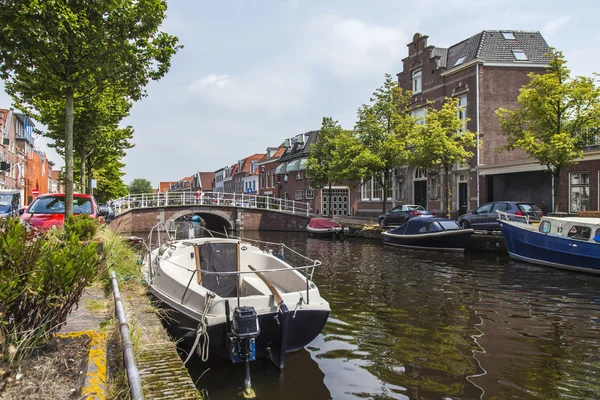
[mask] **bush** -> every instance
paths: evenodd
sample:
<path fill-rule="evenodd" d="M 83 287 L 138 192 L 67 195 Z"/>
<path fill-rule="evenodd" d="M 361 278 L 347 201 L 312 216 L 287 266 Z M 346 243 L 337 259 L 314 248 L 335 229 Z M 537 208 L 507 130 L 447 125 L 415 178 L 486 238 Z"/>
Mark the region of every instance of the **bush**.
<path fill-rule="evenodd" d="M 90 242 L 94 229 L 91 223 L 78 218 L 71 221 L 63 228 L 51 230 L 43 234 L 35 230 L 28 231 L 18 218 L 0 219 L 0 359 L 10 363 L 17 362 L 27 357 L 35 348 L 49 339 L 50 334 L 58 331 L 72 308 L 79 300 L 84 290 L 95 278 L 99 272 L 99 259 L 97 253 L 97 244 Z"/>

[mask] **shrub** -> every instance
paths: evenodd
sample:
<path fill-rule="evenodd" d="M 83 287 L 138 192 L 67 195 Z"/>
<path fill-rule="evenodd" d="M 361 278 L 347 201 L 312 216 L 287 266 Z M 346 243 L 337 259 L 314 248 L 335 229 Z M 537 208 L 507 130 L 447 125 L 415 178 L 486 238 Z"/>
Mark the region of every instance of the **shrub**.
<path fill-rule="evenodd" d="M 64 228 L 54 229 L 42 234 L 34 230 L 28 231 L 17 218 L 0 219 L 0 358 L 10 363 L 18 362 L 26 357 L 39 345 L 47 341 L 50 334 L 58 331 L 68 314 L 79 299 L 85 288 L 94 280 L 98 273 L 99 261 L 97 253 L 97 244 L 89 241 L 94 229 L 85 221 L 76 219 Z"/>

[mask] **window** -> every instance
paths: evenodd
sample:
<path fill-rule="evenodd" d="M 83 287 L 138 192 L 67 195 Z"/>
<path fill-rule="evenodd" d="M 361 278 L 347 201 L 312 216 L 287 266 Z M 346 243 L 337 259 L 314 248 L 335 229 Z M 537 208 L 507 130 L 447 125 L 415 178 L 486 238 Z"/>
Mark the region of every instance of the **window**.
<path fill-rule="evenodd" d="M 514 36 L 513 32 L 502 32 L 504 39 L 509 40 L 516 40 L 515 36 Z"/>
<path fill-rule="evenodd" d="M 572 239 L 581 240 L 589 240 L 589 239 L 591 235 L 591 228 L 586 226 L 572 226 L 568 233 L 568 237 Z"/>
<path fill-rule="evenodd" d="M 419 109 L 412 110 L 411 113 L 411 117 L 415 120 L 416 124 L 423 125 L 425 124 L 425 109 L 423 108 L 417 108 Z"/>
<path fill-rule="evenodd" d="M 415 180 L 423 180 L 427 178 L 427 172 L 425 169 L 418 167 L 420 168 L 416 168 L 415 173 Z"/>
<path fill-rule="evenodd" d="M 457 66 L 463 63 L 466 58 L 466 54 L 465 56 L 460 56 L 462 57 L 458 58 L 454 65 L 455 66 Z"/>
<path fill-rule="evenodd" d="M 430 199 L 437 199 L 438 195 L 438 191 L 437 180 L 436 178 L 432 178 L 431 180 L 430 178 Z"/>
<path fill-rule="evenodd" d="M 297 180 L 299 180 L 303 179 L 303 173 L 302 171 L 298 171 L 296 177 Z"/>
<path fill-rule="evenodd" d="M 275 169 L 272 169 L 271 172 L 271 187 L 273 188 L 275 187 L 274 182 L 275 184 Z"/>
<path fill-rule="evenodd" d="M 380 183 L 375 179 L 372 179 L 373 185 L 373 195 L 372 199 L 375 200 L 380 200 L 382 196 L 382 187 Z"/>
<path fill-rule="evenodd" d="M 295 192 L 295 200 L 302 200 L 303 198 L 303 190 L 301 189 L 296 189 Z"/>
<path fill-rule="evenodd" d="M 364 200 L 370 200 L 371 198 L 371 180 L 367 180 L 369 181 L 364 181 L 361 185 L 361 199 Z"/>
<path fill-rule="evenodd" d="M 458 118 L 462 121 L 462 125 L 459 131 L 459 133 L 464 132 L 467 130 L 467 96 L 465 95 L 458 98 L 458 107 L 457 114 Z"/>
<path fill-rule="evenodd" d="M 516 60 L 519 61 L 527 61 L 528 59 L 527 55 L 525 54 L 523 50 L 513 50 L 513 54 Z"/>
<path fill-rule="evenodd" d="M 306 189 L 305 199 L 313 199 L 314 197 L 314 189 Z"/>
<path fill-rule="evenodd" d="M 475 213 L 480 214 L 485 213 L 489 213 L 493 205 L 493 203 L 489 203 L 480 207 L 475 210 Z"/>
<path fill-rule="evenodd" d="M 569 212 L 572 213 L 577 213 L 580 211 L 584 211 L 589 210 L 589 202 L 590 184 L 589 173 L 585 172 L 581 173 L 569 173 L 570 190 L 569 188 L 570 199 Z"/>
<path fill-rule="evenodd" d="M 412 72 L 412 91 L 413 95 L 417 94 L 422 92 L 422 70 L 417 70 Z"/>
<path fill-rule="evenodd" d="M 542 221 L 539 226 L 539 231 L 546 234 L 550 233 L 551 229 L 551 221 L 545 220 L 546 221 Z"/>

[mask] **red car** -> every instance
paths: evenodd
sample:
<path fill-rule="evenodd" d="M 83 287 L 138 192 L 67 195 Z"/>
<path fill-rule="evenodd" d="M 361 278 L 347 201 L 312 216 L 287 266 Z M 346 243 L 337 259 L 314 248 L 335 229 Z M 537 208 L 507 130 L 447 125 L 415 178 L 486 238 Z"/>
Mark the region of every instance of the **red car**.
<path fill-rule="evenodd" d="M 65 199 L 65 195 L 54 193 L 52 194 L 46 194 L 38 196 L 29 206 L 20 218 L 28 223 L 32 226 L 42 230 L 46 230 L 54 226 L 62 226 L 64 223 Z M 93 197 L 88 194 L 73 194 L 73 215 L 86 214 L 93 218 L 99 218 L 97 205 Z"/>

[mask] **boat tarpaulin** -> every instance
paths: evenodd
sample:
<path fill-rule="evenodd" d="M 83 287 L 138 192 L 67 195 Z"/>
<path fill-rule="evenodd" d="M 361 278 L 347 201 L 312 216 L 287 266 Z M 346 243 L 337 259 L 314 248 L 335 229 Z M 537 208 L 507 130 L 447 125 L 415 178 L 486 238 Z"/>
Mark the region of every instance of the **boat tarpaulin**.
<path fill-rule="evenodd" d="M 314 229 L 322 229 L 339 228 L 343 227 L 340 224 L 334 221 L 324 218 L 312 218 L 309 223 L 308 226 Z"/>

